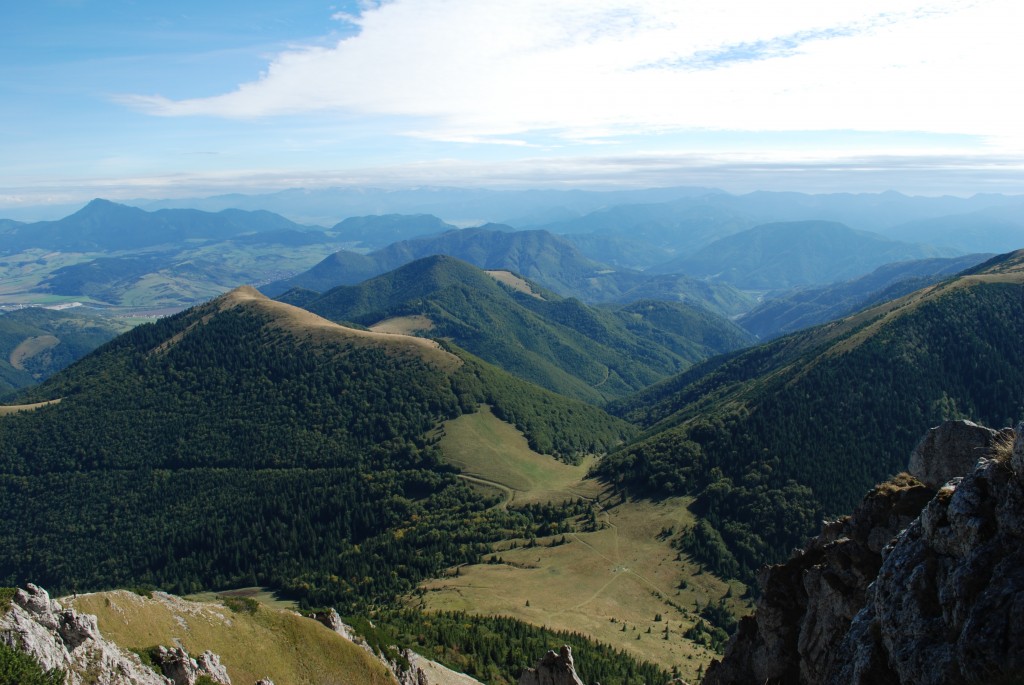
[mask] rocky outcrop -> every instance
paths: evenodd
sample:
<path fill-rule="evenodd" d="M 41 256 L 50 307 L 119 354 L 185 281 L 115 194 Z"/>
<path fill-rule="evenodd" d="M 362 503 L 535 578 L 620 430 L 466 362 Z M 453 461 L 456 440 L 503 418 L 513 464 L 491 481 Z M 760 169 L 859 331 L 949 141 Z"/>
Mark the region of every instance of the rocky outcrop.
<path fill-rule="evenodd" d="M 208 650 L 197 658 L 192 658 L 187 651 L 180 647 L 168 648 L 160 645 L 154 655 L 153 660 L 161 669 L 164 675 L 176 685 L 195 685 L 201 676 L 206 676 L 215 682 L 224 685 L 232 685 L 226 669 L 220 662 L 219 656 Z"/>
<path fill-rule="evenodd" d="M 865 607 L 855 619 L 856 627 L 839 647 L 844 658 L 838 660 L 828 683 L 876 683 L 876 673 L 885 673 L 891 682 L 942 685 L 969 682 L 1003 683 L 1020 682 L 1024 665 L 1024 484 L 1024 426 L 1020 424 L 1012 453 L 979 460 L 970 473 L 947 483 L 888 551 Z"/>
<path fill-rule="evenodd" d="M 171 681 L 161 676 L 143 664 L 137 655 L 125 651 L 103 638 L 98 629 L 95 616 L 79 613 L 51 599 L 46 591 L 32 584 L 27 584 L 26 589 L 18 589 L 6 613 L 0 607 L 0 640 L 31 655 L 46 670 L 58 668 L 65 670 L 67 685 L 81 685 L 87 682 L 96 685 L 168 685 Z"/>
<path fill-rule="evenodd" d="M 464 674 L 451 670 L 439 663 L 428 659 L 408 649 L 401 650 L 401 660 L 392 660 L 377 652 L 349 626 L 345 624 L 338 613 L 333 608 L 326 611 L 313 613 L 312 617 L 345 639 L 360 647 L 383 663 L 392 673 L 400 685 L 483 685 L 477 680 Z"/>
<path fill-rule="evenodd" d="M 759 577 L 762 593 L 755 615 L 743 619 L 721 662 L 712 663 L 703 682 L 710 685 L 733 683 L 936 684 L 1000 681 L 1024 670 L 1024 440 L 1024 424 L 1013 430 L 994 431 L 966 422 L 949 422 L 929 432 L 915 450 L 911 474 L 903 474 L 871 491 L 851 517 L 825 524 L 823 532 L 784 564 L 765 568 Z M 965 476 L 950 480 L 945 477 L 969 462 Z"/>
<path fill-rule="evenodd" d="M 908 470 L 922 482 L 930 487 L 937 489 L 950 480 L 970 472 L 977 461 L 1005 443 L 1012 442 L 1014 431 L 1008 428 L 998 431 L 978 425 L 970 421 L 948 421 L 928 431 L 916 446 L 911 455 Z"/>
<path fill-rule="evenodd" d="M 518 685 L 584 685 L 576 673 L 570 647 L 564 644 L 558 653 L 549 650 L 534 668 L 525 668 L 518 681 Z"/>

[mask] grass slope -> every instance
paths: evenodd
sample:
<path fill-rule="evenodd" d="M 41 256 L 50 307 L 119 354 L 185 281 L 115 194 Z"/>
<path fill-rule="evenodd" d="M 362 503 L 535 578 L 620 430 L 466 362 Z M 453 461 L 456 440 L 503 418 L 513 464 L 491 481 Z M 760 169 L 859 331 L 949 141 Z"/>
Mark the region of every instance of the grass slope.
<path fill-rule="evenodd" d="M 207 649 L 219 655 L 232 681 L 238 683 L 253 683 L 262 678 L 295 685 L 321 685 L 326 682 L 341 685 L 394 685 L 394 679 L 382 664 L 363 650 L 312 619 L 302 617 L 290 611 L 276 610 L 260 604 L 253 613 L 233 611 L 220 602 L 195 602 L 162 593 L 147 598 L 121 590 L 76 596 L 61 601 L 79 611 L 96 615 L 101 633 L 123 648 L 140 651 L 159 645 L 172 646 L 179 644 L 195 657 Z"/>
<path fill-rule="evenodd" d="M 679 556 L 671 544 L 675 534 L 694 522 L 685 498 L 669 498 L 659 502 L 622 500 L 589 476 L 583 465 L 572 467 L 555 463 L 530 451 L 524 438 L 486 411 L 447 422 L 440 445 L 446 461 L 458 465 L 464 473 L 506 491 L 511 506 L 584 497 L 600 502 L 597 529 L 566 534 L 566 544 L 546 546 L 561 535 L 539 539 L 537 547 L 523 547 L 524 540 L 500 542 L 488 558 L 501 562 L 460 566 L 458 574 L 422 583 L 420 599 L 427 610 L 462 610 L 477 614 L 508 615 L 533 624 L 557 629 L 578 631 L 667 668 L 679 666 L 684 677 L 690 678 L 715 655 L 681 635 L 695 623 L 695 604 L 701 606 L 725 596 L 730 586 Z M 731 600 L 733 610 L 745 611 L 741 604 Z M 741 586 L 732 587 L 734 596 L 742 593 Z M 669 626 L 669 639 L 664 639 L 664 627 Z"/>

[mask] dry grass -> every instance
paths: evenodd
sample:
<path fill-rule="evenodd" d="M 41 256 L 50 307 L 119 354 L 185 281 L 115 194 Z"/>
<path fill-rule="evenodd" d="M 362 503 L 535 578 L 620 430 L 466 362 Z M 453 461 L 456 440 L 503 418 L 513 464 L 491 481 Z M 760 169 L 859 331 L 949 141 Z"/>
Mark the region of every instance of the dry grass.
<path fill-rule="evenodd" d="M 12 414 L 17 412 L 34 410 L 47 405 L 60 403 L 61 399 L 57 399 L 30 404 L 16 405 L 6 405 L 0 406 L 0 416 Z"/>
<path fill-rule="evenodd" d="M 335 323 L 300 308 L 269 299 L 250 286 L 242 286 L 212 301 L 207 307 L 209 311 L 199 320 L 204 322 L 217 313 L 240 307 L 254 309 L 270 319 L 268 325 L 285 332 L 299 341 L 308 341 L 324 347 L 375 346 L 387 350 L 390 354 L 413 356 L 446 372 L 451 372 L 460 367 L 463 362 L 457 356 L 443 350 L 437 342 L 413 336 L 353 329 Z M 175 344 L 201 322 L 197 321 L 194 325 L 152 351 L 158 355 Z"/>
<path fill-rule="evenodd" d="M 371 331 L 380 333 L 410 335 L 414 335 L 430 331 L 434 328 L 434 323 L 427 317 L 423 315 L 413 315 L 411 316 L 394 317 L 379 322 L 369 327 Z"/>
<path fill-rule="evenodd" d="M 440 445 L 445 461 L 458 466 L 469 479 L 487 484 L 509 493 L 511 501 L 517 505 L 535 502 L 560 501 L 579 497 L 594 498 L 601 490 L 597 482 L 585 478 L 594 461 L 592 457 L 584 459 L 579 465 L 569 465 L 531 450 L 525 437 L 513 426 L 496 418 L 486 404 L 476 414 L 467 414 L 446 423 Z"/>
<path fill-rule="evenodd" d="M 548 548 L 549 539 L 538 540 L 539 546 L 511 548 L 512 540 L 497 545 L 494 554 L 504 563 L 461 566 L 458 575 L 422 583 L 425 594 L 409 602 L 421 601 L 427 610 L 462 610 L 483 615 L 508 615 L 536 625 L 584 633 L 668 668 L 678 664 L 685 678 L 692 678 L 701 664 L 705 667 L 714 654 L 682 637 L 681 632 L 692 625 L 694 605 L 721 598 L 729 588 L 725 582 L 678 558 L 665 531 L 677 533 L 694 522 L 685 498 L 657 501 L 620 502 L 593 480 L 585 478 L 586 469 L 566 465 L 530 451 L 520 433 L 485 410 L 447 423 L 441 446 L 445 458 L 477 477 L 509 490 L 513 497 L 512 505 L 534 501 L 556 501 L 581 496 L 599 500 L 601 530 L 567 535 L 568 543 Z M 732 592 L 737 598 L 744 590 L 736 583 Z M 665 625 L 670 627 L 669 639 L 662 639 Z M 664 621 L 653 620 L 660 613 Z"/>
<path fill-rule="evenodd" d="M 485 272 L 499 282 L 504 284 L 518 291 L 542 300 L 544 299 L 540 294 L 533 289 L 529 282 L 509 271 L 503 270 L 488 270 Z"/>
<path fill-rule="evenodd" d="M 57 346 L 60 342 L 58 338 L 52 335 L 42 335 L 44 336 L 31 337 L 24 340 L 12 350 L 9 356 L 9 361 L 11 365 L 20 370 L 25 370 L 24 362 L 32 357 L 42 353 Z"/>
<path fill-rule="evenodd" d="M 171 646 L 179 644 L 195 656 L 208 649 L 219 655 L 233 683 L 252 683 L 268 677 L 278 684 L 317 685 L 328 683 L 359 685 L 394 685 L 394 680 L 379 662 L 364 651 L 318 623 L 291 612 L 260 607 L 254 614 L 234 613 L 221 604 L 193 602 L 160 593 L 149 599 L 124 590 L 66 598 L 62 601 L 83 612 L 97 615 L 101 632 L 121 647 L 131 649 L 144 649 L 159 645 Z"/>

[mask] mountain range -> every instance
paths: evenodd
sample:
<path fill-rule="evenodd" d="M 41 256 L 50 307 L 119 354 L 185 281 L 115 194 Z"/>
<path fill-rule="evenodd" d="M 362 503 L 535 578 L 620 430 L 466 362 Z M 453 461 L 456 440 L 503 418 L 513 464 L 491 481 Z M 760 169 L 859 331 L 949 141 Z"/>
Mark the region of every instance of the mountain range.
<path fill-rule="evenodd" d="M 760 291 L 786 289 L 800 286 L 821 285 L 854 278 L 867 273 L 884 264 L 928 258 L 956 256 L 957 251 L 894 241 L 873 233 L 855 230 L 839 223 L 816 221 L 802 221 L 761 225 L 712 242 L 694 253 L 683 256 L 654 268 L 656 272 L 684 273 L 700 278 L 728 283 L 739 289 Z"/>
<path fill-rule="evenodd" d="M 734 324 L 703 309 L 676 303 L 648 301 L 602 308 L 591 307 L 577 300 L 563 298 L 504 270 L 484 271 L 452 257 L 434 256 L 420 259 L 355 286 L 338 286 L 321 295 L 306 291 L 288 290 L 281 299 L 338 322 L 352 322 L 369 328 L 449 339 L 478 356 L 532 382 L 565 395 L 597 403 L 635 391 L 713 355 L 747 346 L 752 338 Z"/>
<path fill-rule="evenodd" d="M 117 335 L 73 310 L 26 309 L 0 314 L 0 382 L 22 390 L 0 410 L 0 584 L 40 583 L 58 592 L 149 585 L 179 592 L 269 586 L 306 610 L 331 605 L 355 617 L 374 644 L 412 644 L 493 682 L 505 682 L 526 623 L 577 629 L 588 650 L 596 637 L 689 678 L 723 645 L 748 603 L 759 566 L 785 560 L 821 523 L 856 506 L 862 493 L 898 473 L 922 432 L 949 418 L 1012 426 L 1023 416 L 1024 252 L 959 255 L 965 244 L 899 242 L 945 226 L 1005 226 L 990 244 L 1014 240 L 1019 197 L 909 198 L 899 195 L 730 194 L 700 188 L 622 195 L 634 203 L 599 206 L 599 195 L 467 194 L 436 190 L 408 192 L 403 199 L 471 212 L 499 199 L 538 229 L 488 223 L 455 229 L 451 214 L 352 216 L 321 230 L 260 212 L 137 209 L 97 200 L 65 220 L 35 224 L 1 221 L 3 298 L 71 299 L 113 306 L 193 306 Z"/>

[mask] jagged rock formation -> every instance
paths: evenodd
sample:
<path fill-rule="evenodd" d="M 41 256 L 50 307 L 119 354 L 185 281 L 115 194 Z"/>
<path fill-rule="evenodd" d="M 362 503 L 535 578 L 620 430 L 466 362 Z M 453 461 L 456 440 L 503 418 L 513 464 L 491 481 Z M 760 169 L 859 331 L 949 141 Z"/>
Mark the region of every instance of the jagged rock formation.
<path fill-rule="evenodd" d="M 890 685 L 941 685 L 968 682 L 1007 682 L 1024 671 L 1024 452 L 1024 423 L 1014 430 L 993 431 L 965 422 L 949 422 L 929 432 L 915 450 L 911 475 L 903 474 L 873 489 L 851 517 L 826 524 L 822 533 L 784 564 L 766 568 L 759 577 L 763 592 L 756 614 L 742 620 L 722 659 L 709 668 L 704 684 L 775 683 Z M 943 477 L 970 462 L 967 475 L 942 482 Z M 942 485 L 937 491 L 920 480 Z"/>
<path fill-rule="evenodd" d="M 518 685 L 584 685 L 576 673 L 570 647 L 564 644 L 558 653 L 549 650 L 534 668 L 525 668 L 519 679 Z"/>
<path fill-rule="evenodd" d="M 170 648 L 159 646 L 154 657 L 154 661 L 168 678 L 176 685 L 195 685 L 200 676 L 206 675 L 213 681 L 222 685 L 232 685 L 226 669 L 220 662 L 219 656 L 207 650 L 196 659 L 192 658 L 187 651 L 180 647 Z"/>
<path fill-rule="evenodd" d="M 159 675 L 143 664 L 137 655 L 125 651 L 103 638 L 98 629 L 95 616 L 79 613 L 51 599 L 46 591 L 32 584 L 27 584 L 26 589 L 18 589 L 6 614 L 0 608 L 0 640 L 31 655 L 47 670 L 61 668 L 67 673 L 67 685 L 82 685 L 87 682 L 97 685 L 167 685 L 173 681 Z"/>
<path fill-rule="evenodd" d="M 400 685 L 481 685 L 479 681 L 467 675 L 453 671 L 439 663 L 428 659 L 408 649 L 402 650 L 401 657 L 408 663 L 408 667 L 398 661 L 393 661 L 378 653 L 360 636 L 349 626 L 343 622 L 339 614 L 333 608 L 326 611 L 312 614 L 313 618 L 378 659 L 391 671 Z"/>

